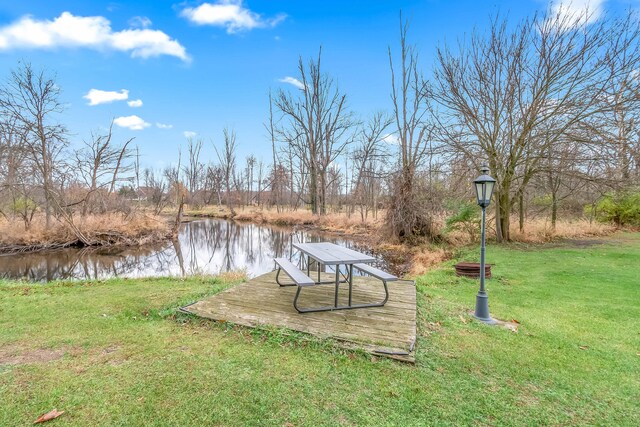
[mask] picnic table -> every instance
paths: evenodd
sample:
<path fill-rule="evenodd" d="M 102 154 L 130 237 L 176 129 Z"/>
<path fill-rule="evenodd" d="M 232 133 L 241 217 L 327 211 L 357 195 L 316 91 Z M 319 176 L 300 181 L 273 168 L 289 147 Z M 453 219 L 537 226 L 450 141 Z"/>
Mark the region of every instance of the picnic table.
<path fill-rule="evenodd" d="M 298 287 L 293 304 L 300 313 L 384 306 L 389 297 L 387 282 L 397 280 L 397 277 L 369 265 L 377 260 L 373 257 L 351 249 L 327 242 L 319 243 L 294 243 L 293 247 L 302 253 L 307 259 L 307 270 L 306 274 L 287 259 L 281 258 L 274 259 L 279 268 L 275 279 L 280 286 L 290 286 L 297 285 Z M 353 272 L 354 268 L 381 280 L 384 287 L 385 297 L 382 301 L 373 303 L 352 304 L 353 282 Z M 335 284 L 334 306 L 327 306 L 311 308 L 300 308 L 297 303 L 301 291 L 303 287 L 319 285 L 324 284 Z M 321 281 L 321 266 L 333 266 L 335 270 L 335 279 L 330 281 Z M 338 300 L 340 283 L 348 283 L 348 305 L 339 305 Z M 279 276 L 282 269 L 296 283 L 292 284 L 284 284 L 280 282 Z M 311 259 L 318 264 L 317 280 L 311 279 L 310 274 Z M 345 266 L 346 275 L 342 273 L 340 266 Z"/>

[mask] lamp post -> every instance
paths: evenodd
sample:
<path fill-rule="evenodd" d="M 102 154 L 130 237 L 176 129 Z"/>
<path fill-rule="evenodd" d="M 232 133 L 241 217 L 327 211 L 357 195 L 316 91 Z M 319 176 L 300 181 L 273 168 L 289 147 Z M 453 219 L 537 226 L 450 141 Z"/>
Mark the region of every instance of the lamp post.
<path fill-rule="evenodd" d="M 478 205 L 482 208 L 481 239 L 480 266 L 480 288 L 476 298 L 476 304 L 474 317 L 485 323 L 491 324 L 496 323 L 490 316 L 488 302 L 488 296 L 485 289 L 485 258 L 486 208 L 489 206 L 496 180 L 488 175 L 489 169 L 485 164 L 481 168 L 481 175 L 473 181 L 476 193 Z"/>

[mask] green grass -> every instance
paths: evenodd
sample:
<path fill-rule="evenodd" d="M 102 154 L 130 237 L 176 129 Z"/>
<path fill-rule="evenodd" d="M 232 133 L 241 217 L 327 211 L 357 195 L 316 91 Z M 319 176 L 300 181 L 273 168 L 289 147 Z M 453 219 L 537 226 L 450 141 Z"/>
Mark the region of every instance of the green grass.
<path fill-rule="evenodd" d="M 458 278 L 451 272 L 453 261 L 418 279 L 419 325 L 417 364 L 413 366 L 341 349 L 329 342 L 276 330 L 260 331 L 196 319 L 176 312 L 177 307 L 224 289 L 228 283 L 209 278 L 176 279 L 112 280 L 97 282 L 60 282 L 46 285 L 0 282 L 0 355 L 33 354 L 44 349 L 61 350 L 62 357 L 48 362 L 33 360 L 26 363 L 0 365 L 0 426 L 27 425 L 52 408 L 67 411 L 51 425 L 295 425 L 403 425 L 640 425 L 640 234 L 617 235 L 618 242 L 587 247 L 488 247 L 488 261 L 492 263 L 494 276 L 488 283 L 492 315 L 505 320 L 517 319 L 521 323 L 518 333 L 477 323 L 471 317 L 478 281 Z M 461 251 L 458 259 L 474 260 L 476 248 Z"/>

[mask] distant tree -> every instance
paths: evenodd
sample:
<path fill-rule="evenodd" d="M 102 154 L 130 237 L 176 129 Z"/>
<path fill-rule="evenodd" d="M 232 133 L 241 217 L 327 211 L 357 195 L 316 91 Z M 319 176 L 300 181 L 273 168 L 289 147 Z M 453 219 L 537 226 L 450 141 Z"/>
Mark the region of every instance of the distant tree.
<path fill-rule="evenodd" d="M 23 221 L 25 230 L 29 229 L 33 218 L 39 206 L 36 201 L 37 193 L 37 182 L 35 178 L 36 172 L 26 149 L 23 136 L 17 132 L 21 130 L 15 126 L 15 121 L 11 120 L 7 122 L 0 122 L 0 213 L 6 218 L 10 215 L 17 215 Z"/>
<path fill-rule="evenodd" d="M 60 100 L 60 88 L 55 82 L 55 78 L 46 74 L 44 70 L 35 71 L 28 62 L 11 71 L 10 76 L 6 83 L 0 87 L 0 114 L 4 123 L 12 122 L 24 140 L 24 145 L 35 167 L 43 191 L 47 226 L 51 224 L 51 216 L 55 207 L 54 200 L 55 196 L 54 172 L 63 150 L 68 144 L 66 127 L 55 121 L 56 115 L 63 112 L 64 106 Z"/>
<path fill-rule="evenodd" d="M 258 206 L 262 206 L 262 193 L 264 186 L 264 175 L 265 165 L 262 159 L 258 162 L 258 166 L 257 185 L 257 189 L 256 202 Z"/>
<path fill-rule="evenodd" d="M 203 144 L 203 140 L 201 139 L 194 140 L 193 138 L 189 138 L 187 144 L 188 160 L 183 169 L 186 180 L 186 186 L 192 198 L 195 196 L 201 182 L 204 169 L 204 164 L 200 161 L 200 157 Z"/>
<path fill-rule="evenodd" d="M 254 171 L 257 161 L 256 157 L 253 155 L 249 155 L 246 159 L 245 175 L 246 189 L 246 204 L 249 205 L 252 203 L 253 195 L 253 184 L 255 180 L 254 175 Z"/>
<path fill-rule="evenodd" d="M 487 33 L 472 32 L 469 40 L 461 42 L 453 51 L 446 45 L 438 49 L 437 65 L 434 74 L 435 83 L 434 98 L 440 106 L 439 127 L 452 157 L 463 157 L 477 166 L 486 160 L 497 183 L 495 191 L 496 233 L 498 241 L 509 241 L 510 216 L 516 203 L 521 206 L 527 187 L 534 176 L 542 171 L 550 149 L 601 113 L 609 111 L 622 103 L 622 99 L 610 98 L 607 103 L 600 103 L 612 78 L 621 73 L 627 75 L 640 59 L 634 46 L 638 39 L 638 24 L 623 25 L 623 21 L 604 18 L 592 24 L 589 11 L 572 15 L 560 12 L 525 19 L 515 25 L 499 17 L 494 18 Z M 631 54 L 628 62 L 612 67 L 612 59 Z"/>
<path fill-rule="evenodd" d="M 154 208 L 154 212 L 156 215 L 160 214 L 163 210 L 170 202 L 169 198 L 168 185 L 161 175 L 157 176 L 153 170 L 147 168 L 143 171 L 143 175 L 146 199 L 151 202 Z"/>
<path fill-rule="evenodd" d="M 310 60 L 306 67 L 301 57 L 298 64 L 299 78 L 301 87 L 295 95 L 283 90 L 279 91 L 274 102 L 277 109 L 282 113 L 284 121 L 277 129 L 278 138 L 289 145 L 292 150 L 291 154 L 297 156 L 308 173 L 310 206 L 314 214 L 326 214 L 326 194 L 329 183 L 328 177 L 329 169 L 337 158 L 344 153 L 345 149 L 352 141 L 349 131 L 355 123 L 351 113 L 347 107 L 347 98 L 328 75 L 322 73 L 321 64 L 322 49 L 320 49 L 317 60 Z"/>
<path fill-rule="evenodd" d="M 235 216 L 234 204 L 231 195 L 231 189 L 235 178 L 236 168 L 236 159 L 237 143 L 235 131 L 225 127 L 223 131 L 224 141 L 224 146 L 220 151 L 214 146 L 215 151 L 216 151 L 222 172 L 223 180 L 225 188 L 225 195 L 226 203 L 230 210 L 232 216 Z"/>
<path fill-rule="evenodd" d="M 273 105 L 272 93 L 270 89 L 269 94 L 269 121 L 264 125 L 271 141 L 272 155 L 272 170 L 270 174 L 271 179 L 270 183 L 271 191 L 271 203 L 276 205 L 277 212 L 280 212 L 282 200 L 282 194 L 281 189 L 283 187 L 280 182 L 273 181 L 277 178 L 282 175 L 277 172 L 280 166 L 277 156 L 276 141 L 277 140 L 276 133 L 276 129 L 274 125 Z"/>
<path fill-rule="evenodd" d="M 420 168 L 430 168 L 425 163 L 434 148 L 431 140 L 433 127 L 429 107 L 430 93 L 418 65 L 419 56 L 415 46 L 408 44 L 407 37 L 410 23 L 404 21 L 400 14 L 400 59 L 398 64 L 394 63 L 394 56 L 389 46 L 388 53 L 391 72 L 391 97 L 393 105 L 393 114 L 399 146 L 398 172 L 393 181 L 392 195 L 387 219 L 393 234 L 402 239 L 420 236 L 432 238 L 437 234 L 433 225 L 433 219 L 430 213 L 431 205 L 424 202 L 424 189 L 419 185 L 418 172 Z"/>
<path fill-rule="evenodd" d="M 131 172 L 133 165 L 126 162 L 132 158 L 133 154 L 127 147 L 135 138 L 129 138 L 121 147 L 112 143 L 112 122 L 107 132 L 103 134 L 91 133 L 90 141 L 83 141 L 83 146 L 75 152 L 76 172 L 88 187 L 88 191 L 83 201 L 82 216 L 86 215 L 91 207 L 92 200 L 97 191 L 102 188 L 107 188 L 109 193 L 113 192 L 121 174 Z M 105 212 L 106 208 L 103 199 L 101 211 Z"/>
<path fill-rule="evenodd" d="M 352 190 L 352 198 L 353 206 L 358 206 L 363 222 L 366 218 L 370 209 L 375 209 L 376 183 L 383 177 L 380 173 L 380 167 L 387 162 L 388 153 L 384 146 L 384 138 L 388 137 L 388 128 L 393 122 L 393 118 L 389 117 L 382 112 L 377 112 L 361 127 L 356 135 L 356 147 L 352 154 L 353 175 Z"/>

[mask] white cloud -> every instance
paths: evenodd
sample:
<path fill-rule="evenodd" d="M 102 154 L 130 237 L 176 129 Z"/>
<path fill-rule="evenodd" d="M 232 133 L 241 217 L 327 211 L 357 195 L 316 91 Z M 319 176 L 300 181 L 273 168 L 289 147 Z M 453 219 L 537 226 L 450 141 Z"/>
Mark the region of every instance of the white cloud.
<path fill-rule="evenodd" d="M 264 18 L 259 14 L 254 12 L 243 6 L 243 0 L 219 0 L 214 3 L 204 3 L 194 8 L 188 7 L 181 11 L 181 16 L 198 25 L 210 25 L 226 28 L 227 33 L 231 34 L 236 32 L 250 30 L 256 28 L 263 28 L 274 27 L 286 18 L 286 14 L 280 14 L 272 18 Z"/>
<path fill-rule="evenodd" d="M 397 135 L 390 133 L 391 134 L 386 134 L 386 135 L 382 137 L 382 141 L 388 144 L 393 145 L 397 145 L 399 144 L 399 140 L 397 136 Z"/>
<path fill-rule="evenodd" d="M 135 16 L 129 20 L 129 23 L 130 27 L 137 28 L 147 28 L 151 26 L 152 22 L 148 17 L 144 16 Z"/>
<path fill-rule="evenodd" d="M 551 15 L 548 22 L 559 24 L 566 29 L 575 25 L 581 25 L 594 23 L 601 17 L 604 12 L 604 4 L 606 0 L 551 0 L 550 5 Z"/>
<path fill-rule="evenodd" d="M 128 90 L 124 89 L 117 91 L 106 91 L 95 89 L 90 89 L 88 93 L 82 97 L 90 101 L 89 102 L 88 105 L 92 106 L 101 104 L 110 103 L 115 101 L 119 101 L 128 99 Z"/>
<path fill-rule="evenodd" d="M 304 90 L 305 88 L 304 84 L 300 81 L 293 77 L 287 76 L 285 77 L 280 79 L 277 81 L 290 84 L 301 90 Z"/>
<path fill-rule="evenodd" d="M 75 16 L 68 12 L 63 12 L 60 16 L 51 20 L 37 20 L 28 15 L 24 16 L 15 22 L 0 28 L 0 51 L 19 48 L 32 49 L 52 49 L 60 47 L 78 48 L 80 47 L 98 50 L 113 50 L 129 52 L 131 56 L 145 58 L 165 55 L 174 56 L 186 61 L 190 59 L 184 47 L 176 40 L 171 38 L 165 33 L 159 30 L 143 29 L 132 28 L 120 31 L 113 31 L 109 20 L 101 16 Z"/>
<path fill-rule="evenodd" d="M 143 105 L 143 101 L 141 99 L 137 99 L 135 100 L 131 100 L 127 102 L 128 106 L 133 108 L 140 107 Z"/>
<path fill-rule="evenodd" d="M 183 134 L 185 138 L 193 138 L 198 135 L 197 134 L 197 133 L 193 131 L 184 131 Z"/>
<path fill-rule="evenodd" d="M 120 127 L 127 128 L 131 130 L 142 130 L 152 125 L 146 122 L 141 118 L 135 115 L 128 116 L 118 117 L 114 119 L 114 124 Z"/>
<path fill-rule="evenodd" d="M 161 129 L 169 129 L 173 128 L 173 125 L 169 124 L 165 124 L 157 122 L 156 121 L 156 126 Z"/>

